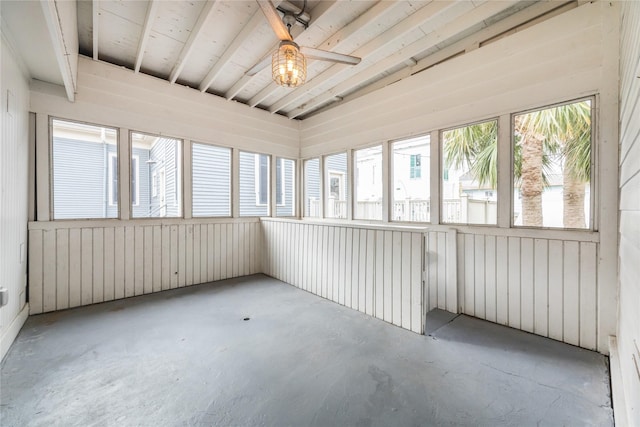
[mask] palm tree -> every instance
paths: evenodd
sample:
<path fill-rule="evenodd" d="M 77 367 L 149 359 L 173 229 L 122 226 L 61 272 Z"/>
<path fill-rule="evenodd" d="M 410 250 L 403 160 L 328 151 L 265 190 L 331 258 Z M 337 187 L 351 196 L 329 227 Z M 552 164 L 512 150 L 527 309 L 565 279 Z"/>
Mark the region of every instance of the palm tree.
<path fill-rule="evenodd" d="M 542 203 L 543 189 L 549 185 L 553 162 L 562 159 L 563 185 L 563 218 L 564 228 L 586 228 L 584 208 L 585 186 L 590 180 L 591 150 L 591 103 L 589 100 L 537 111 L 516 116 L 514 126 L 515 139 L 514 150 L 514 177 L 519 184 L 522 197 L 523 226 L 543 226 Z M 444 142 L 445 166 L 468 170 L 480 184 L 488 184 L 495 189 L 497 185 L 497 123 L 493 121 L 451 130 L 444 133 Z"/>

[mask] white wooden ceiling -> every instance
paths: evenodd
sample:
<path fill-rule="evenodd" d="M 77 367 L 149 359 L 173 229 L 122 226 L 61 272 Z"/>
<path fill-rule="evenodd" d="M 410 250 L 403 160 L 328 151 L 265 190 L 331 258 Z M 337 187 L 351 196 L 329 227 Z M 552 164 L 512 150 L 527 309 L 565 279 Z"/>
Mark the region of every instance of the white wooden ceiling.
<path fill-rule="evenodd" d="M 181 85 L 297 119 L 302 119 L 416 73 L 575 6 L 575 2 L 566 1 L 478 0 L 443 1 L 412 0 L 408 1 L 382 1 L 310 0 L 305 4 L 302 0 L 274 1 L 283 8 L 303 9 L 310 18 L 308 28 L 298 24 L 292 28 L 293 39 L 301 46 L 313 47 L 361 57 L 362 62 L 354 67 L 309 59 L 307 83 L 295 89 L 279 87 L 271 80 L 270 66 L 250 78 L 245 72 L 276 48 L 279 41 L 254 0 L 77 0 L 78 37 L 80 54 L 124 67 Z"/>

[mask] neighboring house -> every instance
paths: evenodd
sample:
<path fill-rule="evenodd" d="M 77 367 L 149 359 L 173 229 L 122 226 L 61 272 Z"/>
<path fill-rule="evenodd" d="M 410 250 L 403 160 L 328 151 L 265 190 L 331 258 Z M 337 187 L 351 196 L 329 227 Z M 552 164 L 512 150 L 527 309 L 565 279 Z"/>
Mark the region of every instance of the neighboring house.
<path fill-rule="evenodd" d="M 270 156 L 245 152 L 240 152 L 240 166 L 239 170 L 240 192 L 240 216 L 270 216 L 269 205 L 270 200 L 269 189 L 269 166 Z M 294 162 L 278 157 L 276 164 L 276 209 L 278 215 L 292 216 L 294 211 Z"/>

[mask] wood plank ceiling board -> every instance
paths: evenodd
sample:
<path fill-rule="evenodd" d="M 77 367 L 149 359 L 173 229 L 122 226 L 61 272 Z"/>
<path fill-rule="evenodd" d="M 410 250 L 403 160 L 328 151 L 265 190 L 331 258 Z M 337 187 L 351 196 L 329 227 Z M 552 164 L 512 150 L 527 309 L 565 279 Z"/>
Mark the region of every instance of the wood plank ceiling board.
<path fill-rule="evenodd" d="M 78 37 L 80 54 L 92 57 L 93 55 L 93 1 L 81 0 L 77 2 Z"/>
<path fill-rule="evenodd" d="M 99 43 L 98 47 L 100 59 L 119 65 L 132 68 L 135 63 L 139 37 L 146 14 L 147 2 L 122 2 L 100 1 L 99 5 L 100 9 L 99 16 L 98 37 Z M 90 52 L 93 56 L 93 37 L 86 41 L 88 46 L 84 46 L 84 41 L 81 45 L 82 51 Z M 91 14 L 91 21 L 94 15 Z"/>
<path fill-rule="evenodd" d="M 177 62 L 180 54 L 191 33 L 202 10 L 205 5 L 206 1 L 159 1 L 157 15 L 153 23 L 143 60 L 141 68 L 144 72 L 161 78 L 168 79 L 175 63 Z"/>
<path fill-rule="evenodd" d="M 189 58 L 177 81 L 191 87 L 198 87 L 205 78 L 210 70 L 220 59 L 235 39 L 236 35 L 247 25 L 258 10 L 257 4 L 253 2 L 235 2 L 217 1 L 212 17 L 202 30 L 202 34 L 194 44 L 194 53 Z"/>

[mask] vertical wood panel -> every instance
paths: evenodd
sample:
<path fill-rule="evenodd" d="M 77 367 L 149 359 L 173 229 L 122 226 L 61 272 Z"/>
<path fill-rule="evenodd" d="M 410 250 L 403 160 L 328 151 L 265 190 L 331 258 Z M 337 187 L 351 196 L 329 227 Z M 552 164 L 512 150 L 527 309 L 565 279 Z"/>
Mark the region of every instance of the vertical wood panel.
<path fill-rule="evenodd" d="M 186 227 L 185 254 L 185 285 L 188 286 L 192 285 L 194 283 L 193 270 L 194 259 L 193 248 L 193 244 L 194 225 L 189 223 Z"/>
<path fill-rule="evenodd" d="M 548 251 L 547 247 L 548 241 L 545 239 L 535 239 L 534 244 L 534 310 L 534 333 L 544 336 L 549 336 L 548 323 L 548 294 L 549 290 L 548 283 Z"/>
<path fill-rule="evenodd" d="M 596 268 L 597 262 L 596 245 L 592 243 L 581 243 L 580 248 L 580 311 L 579 315 L 580 321 L 580 346 L 589 349 L 596 349 L 597 341 L 597 320 L 596 316 L 597 310 Z"/>
<path fill-rule="evenodd" d="M 144 235 L 143 266 L 144 270 L 143 285 L 143 292 L 146 294 L 153 292 L 153 227 L 147 226 L 143 230 Z"/>
<path fill-rule="evenodd" d="M 93 236 L 92 229 L 88 228 L 81 229 L 81 290 L 80 299 L 81 305 L 86 305 L 91 304 L 93 299 L 92 292 L 93 288 L 92 284 L 93 274 L 92 270 L 93 260 Z M 46 237 L 47 233 L 45 231 L 45 254 L 46 252 Z M 45 283 L 45 292 L 46 290 L 46 281 Z M 45 271 L 45 279 L 46 277 L 46 270 Z M 46 262 L 44 266 L 46 268 Z"/>
<path fill-rule="evenodd" d="M 162 243 L 162 284 L 162 290 L 170 289 L 171 283 L 171 246 L 170 231 L 170 227 L 166 225 L 161 225 Z"/>
<path fill-rule="evenodd" d="M 114 298 L 119 299 L 124 298 L 125 292 L 125 259 L 126 255 L 125 250 L 125 227 L 116 227 L 114 231 L 114 271 L 115 275 L 114 284 Z M 70 238 L 72 245 L 74 241 L 74 232 L 78 232 L 80 230 L 70 230 Z M 70 294 L 72 299 L 71 303 L 72 303 L 74 294 L 73 290 Z M 71 284 L 71 289 L 73 289 L 73 280 Z M 73 254 L 73 245 L 71 251 Z M 73 262 L 71 265 L 73 270 Z"/>
<path fill-rule="evenodd" d="M 367 258 L 367 231 L 364 229 L 359 229 L 359 236 L 360 240 L 359 245 L 359 257 L 357 262 L 358 270 L 358 309 L 362 312 L 367 312 L 366 290 Z"/>
<path fill-rule="evenodd" d="M 43 235 L 43 311 L 46 312 L 56 310 L 56 230 L 46 230 Z"/>
<path fill-rule="evenodd" d="M 144 229 L 140 226 L 136 226 L 134 230 L 134 260 L 135 264 L 134 275 L 134 295 L 142 295 L 144 292 L 144 252 Z"/>
<path fill-rule="evenodd" d="M 99 303 L 104 301 L 104 283 L 103 279 L 104 269 L 104 233 L 102 228 L 93 228 L 93 263 L 92 267 L 93 277 L 92 303 Z"/>
<path fill-rule="evenodd" d="M 75 307 L 81 305 L 81 230 L 77 229 L 69 229 L 69 307 Z M 120 227 L 120 234 L 117 228 L 114 235 L 120 237 L 120 245 L 115 245 L 114 254 L 115 255 L 114 264 L 114 285 L 119 287 L 123 296 L 123 274 L 124 260 L 123 247 L 118 254 L 118 246 L 123 246 L 123 231 Z M 117 238 L 114 242 L 118 242 Z M 115 262 L 119 260 L 121 263 Z"/>
<path fill-rule="evenodd" d="M 226 224 L 227 232 L 227 257 L 226 255 L 227 265 L 226 267 L 227 271 L 227 277 L 229 278 L 234 277 L 233 263 L 234 249 L 234 244 L 233 237 L 234 239 L 233 228 L 233 224 Z"/>
<path fill-rule="evenodd" d="M 478 236 L 468 234 L 464 236 L 464 306 L 464 313 L 474 316 L 475 314 L 475 247 L 474 238 Z"/>
<path fill-rule="evenodd" d="M 486 308 L 485 295 L 486 291 L 485 272 L 485 260 L 486 256 L 485 243 L 485 236 L 481 235 L 476 235 L 474 241 L 474 308 L 476 316 L 483 319 L 486 318 Z"/>
<path fill-rule="evenodd" d="M 506 325 L 508 322 L 508 309 L 509 305 L 508 284 L 508 241 L 506 237 L 498 236 L 496 240 L 496 319 L 497 323 Z"/>
<path fill-rule="evenodd" d="M 56 302 L 56 309 L 59 310 L 65 309 L 69 307 L 69 229 L 58 229 L 56 232 Z"/>
<path fill-rule="evenodd" d="M 238 277 L 240 269 L 239 256 L 239 230 L 237 222 L 236 224 L 231 224 L 233 234 L 232 247 L 233 273 L 233 277 Z"/>
<path fill-rule="evenodd" d="M 406 232 L 402 232 L 402 259 L 401 263 L 402 267 L 402 272 L 401 276 L 402 280 L 402 286 L 401 297 L 402 301 L 401 308 L 402 312 L 401 319 L 401 326 L 406 329 L 411 329 L 411 233 Z"/>
<path fill-rule="evenodd" d="M 520 328 L 521 322 L 521 293 L 520 270 L 520 238 L 514 237 L 508 237 L 508 244 L 509 255 L 508 260 L 508 281 L 509 279 L 508 288 L 509 297 L 508 300 L 508 316 L 509 326 L 516 328 Z"/>
<path fill-rule="evenodd" d="M 375 314 L 377 318 L 384 319 L 384 272 L 385 268 L 384 249 L 384 230 L 377 230 L 375 238 L 376 240 L 375 249 L 375 260 L 374 260 L 376 268 L 375 273 Z"/>
<path fill-rule="evenodd" d="M 332 279 L 333 291 L 333 296 L 332 300 L 335 302 L 339 302 L 340 298 L 340 253 L 341 249 L 340 234 L 343 227 L 334 227 L 334 236 L 333 259 L 333 275 Z"/>
<path fill-rule="evenodd" d="M 428 278 L 429 288 L 428 302 L 428 312 L 438 307 L 439 295 L 440 288 L 439 285 L 439 262 L 442 255 L 438 250 L 438 240 L 439 236 L 437 232 L 429 232 L 427 241 L 428 243 L 427 258 L 428 262 Z"/>
<path fill-rule="evenodd" d="M 130 297 L 135 295 L 135 272 L 136 268 L 135 257 L 135 227 L 131 226 L 127 226 L 124 231 L 125 233 L 125 287 L 124 291 L 125 297 Z M 83 249 L 84 247 L 84 241 L 83 243 Z"/>
<path fill-rule="evenodd" d="M 350 307 L 351 307 L 357 310 L 359 309 L 359 264 L 360 242 L 360 229 L 353 229 L 353 234 L 351 270 L 352 275 L 351 278 L 351 303 Z"/>
<path fill-rule="evenodd" d="M 114 299 L 115 262 L 114 255 L 115 242 L 114 241 L 114 235 L 115 229 L 111 227 L 104 229 L 104 300 L 109 301 Z"/>
<path fill-rule="evenodd" d="M 433 233 L 437 235 L 437 252 L 439 256 L 437 258 L 437 282 L 435 285 L 437 288 L 437 308 L 447 310 L 447 300 L 449 291 L 447 288 L 447 262 L 449 262 L 448 258 L 446 233 L 440 232 L 436 233 Z M 452 308 L 455 312 L 455 303 Z"/>
<path fill-rule="evenodd" d="M 446 274 L 446 307 L 449 312 L 459 313 L 459 304 L 457 265 L 458 263 L 456 255 L 458 250 L 457 245 L 457 231 L 454 229 L 450 229 L 446 234 L 446 244 L 445 248 L 446 258 L 445 262 Z"/>
<path fill-rule="evenodd" d="M 221 245 L 221 226 L 217 222 L 214 226 L 214 250 L 215 254 L 214 261 L 214 276 L 213 280 L 216 281 L 221 279 L 221 264 L 222 252 L 223 248 Z M 250 261 L 253 269 L 254 257 L 252 256 Z"/>
<path fill-rule="evenodd" d="M 423 295 L 422 292 L 423 288 L 422 281 L 422 257 L 423 253 L 422 242 L 422 235 L 419 233 L 411 233 L 411 297 L 411 330 L 417 333 L 423 333 L 422 320 Z"/>
<path fill-rule="evenodd" d="M 346 232 L 347 232 L 345 227 L 340 227 L 339 240 L 339 262 L 338 285 L 339 288 L 338 293 L 338 302 L 343 305 L 345 304 L 346 274 Z"/>
<path fill-rule="evenodd" d="M 322 226 L 322 245 L 321 260 L 322 264 L 321 277 L 321 281 L 322 285 L 321 290 L 321 296 L 328 299 L 328 279 L 329 257 L 329 226 Z"/>
<path fill-rule="evenodd" d="M 207 282 L 214 281 L 215 257 L 215 251 L 214 247 L 215 239 L 214 224 L 207 224 L 207 233 L 208 237 L 207 242 L 207 262 L 206 260 L 207 268 Z M 248 267 L 248 258 L 246 261 Z M 249 274 L 248 271 L 244 274 Z"/>
<path fill-rule="evenodd" d="M 335 244 L 334 240 L 335 232 L 336 227 L 328 227 L 328 240 L 327 263 L 327 299 L 333 300 L 334 298 L 333 291 L 335 263 Z"/>
<path fill-rule="evenodd" d="M 200 251 L 200 277 L 201 283 L 205 283 L 209 281 L 208 276 L 208 249 L 209 245 L 208 242 L 209 238 L 208 231 L 208 224 L 202 224 L 200 229 L 201 229 L 200 245 L 201 243 Z"/>
<path fill-rule="evenodd" d="M 580 341 L 579 318 L 580 288 L 580 264 L 579 260 L 580 254 L 580 246 L 578 242 L 568 241 L 564 243 L 564 288 L 563 303 L 564 325 L 564 341 L 574 345 L 578 345 Z"/>
<path fill-rule="evenodd" d="M 153 292 L 157 292 L 162 290 L 162 233 L 161 226 L 157 225 L 153 227 Z"/>
<path fill-rule="evenodd" d="M 464 314 L 465 310 L 465 237 L 463 234 L 457 234 L 456 249 L 456 257 L 457 263 L 456 267 L 457 281 L 456 285 L 457 289 L 456 292 L 458 296 L 458 307 L 457 311 Z"/>
<path fill-rule="evenodd" d="M 226 224 L 221 224 L 220 227 L 220 279 L 223 280 L 229 277 L 227 273 L 227 255 L 228 251 L 227 234 L 227 228 Z M 187 255 L 189 255 L 189 235 L 188 233 L 187 242 Z M 188 274 L 189 276 L 189 263 L 187 263 Z M 186 259 L 189 260 L 189 257 Z"/>
<path fill-rule="evenodd" d="M 366 313 L 370 315 L 374 315 L 374 308 L 375 298 L 374 294 L 375 260 L 375 230 L 367 230 L 366 245 L 366 272 L 365 287 L 366 285 L 365 295 Z"/>
<path fill-rule="evenodd" d="M 386 230 L 384 233 L 384 259 L 383 263 L 384 267 L 383 288 L 383 305 L 384 303 L 383 319 L 388 322 L 393 322 L 393 276 L 395 265 L 393 255 L 393 232 Z"/>
<path fill-rule="evenodd" d="M 183 223 L 178 226 L 177 244 L 178 260 L 178 287 L 182 287 L 186 286 L 186 234 L 187 232 L 186 227 Z"/>
<path fill-rule="evenodd" d="M 43 263 L 43 230 L 31 230 L 29 233 L 29 249 L 30 253 L 29 272 L 29 297 L 30 313 L 34 314 L 43 313 L 43 275 L 42 271 Z"/>
<path fill-rule="evenodd" d="M 201 228 L 200 224 L 194 224 L 193 227 L 192 259 L 192 274 L 193 280 L 192 284 L 198 284 L 202 283 L 201 278 Z"/>
<path fill-rule="evenodd" d="M 179 258 L 179 254 L 178 225 L 171 225 L 169 233 L 170 233 L 170 288 L 174 289 L 179 286 L 179 275 L 178 270 Z"/>
<path fill-rule="evenodd" d="M 392 285 L 392 323 L 400 327 L 402 320 L 402 242 L 402 233 L 394 231 L 392 238 L 392 255 L 393 259 L 392 264 L 393 266 L 391 287 Z"/>
<path fill-rule="evenodd" d="M 496 294 L 497 290 L 496 275 L 496 236 L 485 236 L 485 284 L 486 288 L 485 297 L 485 308 L 486 306 L 485 318 L 490 321 L 496 322 L 496 311 L 497 303 Z"/>
<path fill-rule="evenodd" d="M 344 305 L 348 307 L 352 306 L 353 266 L 352 256 L 353 250 L 353 242 L 354 238 L 353 233 L 353 229 L 349 227 L 345 231 L 345 239 L 346 244 L 345 251 L 345 279 L 344 283 L 345 287 L 344 294 Z"/>
<path fill-rule="evenodd" d="M 563 334 L 563 257 L 564 253 L 563 248 L 563 242 L 556 240 L 550 240 L 548 250 L 549 268 L 548 272 L 549 276 L 549 295 L 548 299 L 549 309 L 549 337 L 558 340 L 563 340 Z"/>
<path fill-rule="evenodd" d="M 522 238 L 521 241 L 521 329 L 530 332 L 534 332 L 534 305 L 535 301 L 534 296 L 534 254 L 533 239 L 529 238 Z"/>

